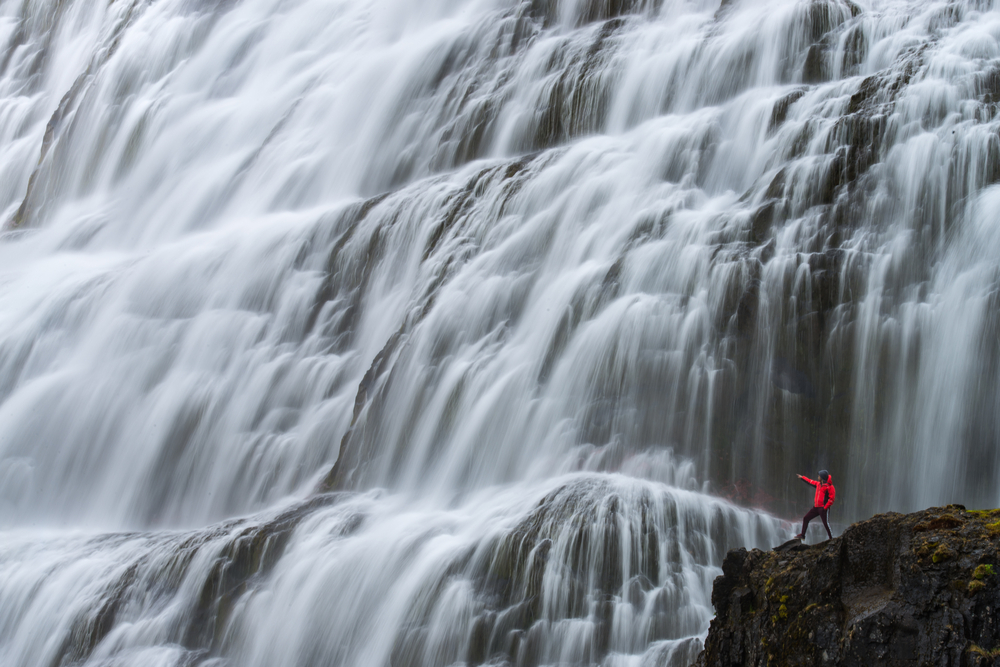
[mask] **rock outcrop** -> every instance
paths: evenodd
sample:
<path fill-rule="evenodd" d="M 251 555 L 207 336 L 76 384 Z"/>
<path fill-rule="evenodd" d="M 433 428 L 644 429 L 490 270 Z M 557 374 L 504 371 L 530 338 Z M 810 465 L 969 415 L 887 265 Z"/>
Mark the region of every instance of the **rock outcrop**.
<path fill-rule="evenodd" d="M 830 665 L 847 666 L 899 665 L 972 666 L 1000 665 L 1000 510 L 970 512 L 958 504 L 910 514 L 886 513 L 853 525 L 841 536 L 814 546 L 791 543 L 770 552 L 731 550 L 724 560 L 723 575 L 716 579 L 712 596 L 716 613 L 697 667 Z"/>

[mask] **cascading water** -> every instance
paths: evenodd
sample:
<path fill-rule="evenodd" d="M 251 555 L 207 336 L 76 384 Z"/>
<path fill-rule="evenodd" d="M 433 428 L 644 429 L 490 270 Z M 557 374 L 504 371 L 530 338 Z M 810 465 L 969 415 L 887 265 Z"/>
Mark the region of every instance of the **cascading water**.
<path fill-rule="evenodd" d="M 810 499 L 793 474 L 828 466 L 837 478 L 839 521 L 947 502 L 1000 506 L 999 188 L 1000 10 L 988 1 L 704 0 L 0 0 L 0 221 L 0 666 L 137 665 L 688 665 L 711 619 L 710 586 L 727 547 L 774 545 L 789 533 L 774 516 L 729 502 L 787 513 Z"/>

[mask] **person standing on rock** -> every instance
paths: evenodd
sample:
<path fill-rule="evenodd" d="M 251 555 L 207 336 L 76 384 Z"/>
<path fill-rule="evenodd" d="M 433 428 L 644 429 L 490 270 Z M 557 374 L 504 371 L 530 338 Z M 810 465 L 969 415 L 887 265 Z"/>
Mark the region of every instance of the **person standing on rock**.
<path fill-rule="evenodd" d="M 819 473 L 819 482 L 797 474 L 800 479 L 816 488 L 813 508 L 804 516 L 801 534 L 796 535 L 796 539 L 804 539 L 809 523 L 813 518 L 820 517 L 831 540 L 833 536 L 828 523 L 828 511 L 835 499 L 835 489 L 832 483 L 832 479 L 828 471 L 822 469 Z"/>

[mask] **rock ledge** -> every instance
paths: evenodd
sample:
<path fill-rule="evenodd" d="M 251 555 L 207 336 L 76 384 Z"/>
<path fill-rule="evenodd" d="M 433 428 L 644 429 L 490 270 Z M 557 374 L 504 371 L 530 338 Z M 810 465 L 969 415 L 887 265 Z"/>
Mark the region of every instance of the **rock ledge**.
<path fill-rule="evenodd" d="M 822 665 L 855 666 L 894 665 L 975 666 L 1000 665 L 1000 510 L 969 511 L 958 504 L 910 514 L 886 513 L 853 525 L 841 536 L 815 546 L 797 545 L 769 552 L 740 549 L 728 552 L 723 565 L 724 574 L 715 580 L 712 598 L 717 614 L 711 625 L 704 649 L 696 663 L 697 667 L 764 667 Z"/>

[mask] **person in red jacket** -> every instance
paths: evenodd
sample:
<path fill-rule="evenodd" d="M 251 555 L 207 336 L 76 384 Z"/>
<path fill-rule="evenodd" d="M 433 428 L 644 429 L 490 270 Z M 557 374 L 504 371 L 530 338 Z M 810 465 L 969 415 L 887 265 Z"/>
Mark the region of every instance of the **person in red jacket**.
<path fill-rule="evenodd" d="M 821 518 L 830 539 L 832 539 L 832 534 L 827 519 L 828 511 L 835 499 L 835 489 L 832 483 L 832 479 L 828 471 L 822 469 L 819 473 L 819 482 L 798 474 L 800 479 L 816 488 L 813 508 L 804 516 L 801 534 L 796 535 L 796 539 L 804 539 L 809 522 L 817 516 Z"/>

